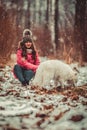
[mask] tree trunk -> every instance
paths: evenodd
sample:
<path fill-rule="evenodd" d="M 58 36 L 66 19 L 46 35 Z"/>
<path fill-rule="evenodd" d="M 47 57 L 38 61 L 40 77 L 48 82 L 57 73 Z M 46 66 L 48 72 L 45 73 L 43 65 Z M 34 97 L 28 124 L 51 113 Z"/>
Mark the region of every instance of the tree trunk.
<path fill-rule="evenodd" d="M 84 20 L 85 19 L 84 32 L 84 40 L 83 47 L 83 51 L 82 56 L 83 54 L 83 60 L 86 61 L 87 61 L 87 0 L 84 2 L 86 2 L 84 10 L 85 9 L 86 10 L 84 16 L 85 14 L 84 18 L 85 16 Z"/>
<path fill-rule="evenodd" d="M 47 0 L 47 4 L 46 17 L 46 24 L 49 25 L 49 9 L 50 5 L 49 2 L 50 4 L 49 0 Z"/>
<path fill-rule="evenodd" d="M 86 4 L 87 0 L 82 0 L 84 1 L 80 0 L 76 0 L 76 4 L 75 19 L 74 34 L 74 38 L 76 50 L 77 52 L 77 49 L 82 57 L 82 60 L 87 60 L 87 50 L 86 35 L 86 31 L 87 29 L 85 28 L 86 22 L 85 24 L 86 18 L 85 20 L 86 14 Z"/>
<path fill-rule="evenodd" d="M 25 22 L 25 28 L 30 28 L 30 0 L 28 0 L 27 3 L 27 5 L 28 3 L 26 12 L 25 17 L 26 15 Z"/>
<path fill-rule="evenodd" d="M 59 13 L 58 4 L 59 0 L 55 0 L 55 17 L 54 15 L 55 22 L 55 26 L 54 24 L 55 28 L 54 26 L 55 32 L 55 40 L 56 48 L 57 50 L 59 46 L 58 41 L 59 30 L 58 27 L 58 18 L 59 20 L 58 16 L 59 18 Z"/>

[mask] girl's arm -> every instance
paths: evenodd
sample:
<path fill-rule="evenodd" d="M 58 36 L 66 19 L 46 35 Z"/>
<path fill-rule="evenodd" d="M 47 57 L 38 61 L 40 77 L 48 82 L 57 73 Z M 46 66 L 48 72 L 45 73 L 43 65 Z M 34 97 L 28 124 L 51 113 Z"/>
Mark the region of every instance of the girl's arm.
<path fill-rule="evenodd" d="M 21 56 L 22 52 L 22 50 L 18 50 L 17 53 L 17 63 L 21 66 L 27 69 L 32 69 L 30 70 L 36 71 L 36 70 L 38 67 L 37 63 L 36 65 L 35 65 L 31 63 L 29 63 L 26 59 Z"/>
<path fill-rule="evenodd" d="M 35 64 L 38 65 L 40 64 L 40 58 L 37 52 L 36 54 L 36 60 Z"/>

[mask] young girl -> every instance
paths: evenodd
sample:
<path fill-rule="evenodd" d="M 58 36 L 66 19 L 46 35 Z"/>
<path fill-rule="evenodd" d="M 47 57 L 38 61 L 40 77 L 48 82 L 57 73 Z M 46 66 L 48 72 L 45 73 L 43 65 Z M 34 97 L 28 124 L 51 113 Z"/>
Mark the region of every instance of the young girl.
<path fill-rule="evenodd" d="M 28 85 L 30 80 L 31 80 L 31 79 L 35 74 L 36 70 L 38 67 L 40 63 L 40 58 L 39 60 L 38 52 L 36 51 L 32 40 L 31 37 L 24 37 L 22 41 L 20 43 L 20 47 L 17 51 L 17 63 L 14 67 L 14 73 L 15 75 L 22 84 L 24 86 Z"/>

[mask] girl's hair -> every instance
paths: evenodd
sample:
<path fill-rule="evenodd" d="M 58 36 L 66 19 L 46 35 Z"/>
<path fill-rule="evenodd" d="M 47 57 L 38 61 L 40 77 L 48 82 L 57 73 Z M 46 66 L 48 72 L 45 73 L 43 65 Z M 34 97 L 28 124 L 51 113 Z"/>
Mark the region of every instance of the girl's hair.
<path fill-rule="evenodd" d="M 26 42 L 31 42 L 32 43 L 30 49 L 32 49 L 32 57 L 35 63 L 36 59 L 36 52 L 33 41 L 31 37 L 24 37 L 22 41 L 21 40 L 20 44 L 22 51 L 22 56 L 26 58 L 24 59 L 27 59 L 27 49 L 25 45 Z"/>

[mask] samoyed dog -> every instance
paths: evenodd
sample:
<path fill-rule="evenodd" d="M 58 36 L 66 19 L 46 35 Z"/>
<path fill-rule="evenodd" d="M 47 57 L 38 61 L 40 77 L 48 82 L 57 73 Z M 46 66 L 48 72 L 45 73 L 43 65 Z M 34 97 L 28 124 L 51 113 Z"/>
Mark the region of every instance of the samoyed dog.
<path fill-rule="evenodd" d="M 46 88 L 46 86 L 49 86 L 54 85 L 54 87 L 57 87 L 58 85 L 59 82 L 61 86 L 61 87 L 65 88 L 64 87 L 65 82 L 67 82 L 74 86 L 76 81 L 77 81 L 77 72 L 72 69 L 69 65 L 59 60 L 48 60 L 46 61 L 41 63 L 38 68 L 35 75 L 33 82 L 33 85 L 36 86 Z M 55 82 L 52 82 L 53 81 Z"/>

